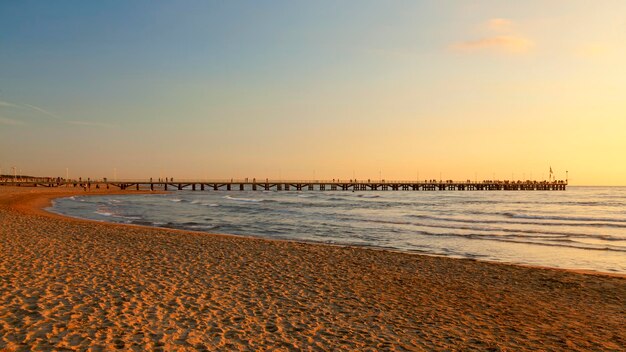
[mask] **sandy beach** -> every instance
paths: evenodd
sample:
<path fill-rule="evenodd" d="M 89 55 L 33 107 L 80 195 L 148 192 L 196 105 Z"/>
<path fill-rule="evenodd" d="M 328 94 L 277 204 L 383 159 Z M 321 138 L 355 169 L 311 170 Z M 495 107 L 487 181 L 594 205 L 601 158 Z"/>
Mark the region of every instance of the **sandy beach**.
<path fill-rule="evenodd" d="M 1 188 L 0 193 L 0 350 L 185 350 L 395 350 L 399 351 L 458 350 L 503 351 L 538 350 L 626 350 L 626 277 L 517 266 L 377 250 L 268 240 L 163 229 L 110 224 L 61 217 L 42 210 L 52 198 L 86 193 L 76 188 Z"/>

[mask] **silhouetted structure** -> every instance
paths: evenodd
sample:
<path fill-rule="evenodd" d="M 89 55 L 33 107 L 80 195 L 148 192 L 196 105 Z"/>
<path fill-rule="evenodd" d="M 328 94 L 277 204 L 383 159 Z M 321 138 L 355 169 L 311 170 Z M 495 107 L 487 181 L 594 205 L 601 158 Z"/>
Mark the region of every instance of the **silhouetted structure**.
<path fill-rule="evenodd" d="M 261 181 L 244 179 L 240 180 L 182 180 L 172 181 L 129 180 L 115 181 L 106 180 L 94 181 L 86 181 L 66 180 L 58 178 L 35 178 L 31 179 L 6 179 L 0 180 L 0 185 L 59 187 L 64 186 L 83 186 L 92 184 L 107 188 L 116 187 L 122 190 L 130 189 L 169 190 L 185 190 L 242 191 L 246 190 L 277 191 L 414 191 L 522 191 L 555 190 L 566 190 L 567 181 L 558 180 L 552 181 L 512 181 L 486 180 L 477 182 L 469 181 L 440 181 L 436 180 L 412 181 L 363 181 L 357 180 L 305 181 L 301 180 L 297 181 L 273 180 L 266 179 Z"/>

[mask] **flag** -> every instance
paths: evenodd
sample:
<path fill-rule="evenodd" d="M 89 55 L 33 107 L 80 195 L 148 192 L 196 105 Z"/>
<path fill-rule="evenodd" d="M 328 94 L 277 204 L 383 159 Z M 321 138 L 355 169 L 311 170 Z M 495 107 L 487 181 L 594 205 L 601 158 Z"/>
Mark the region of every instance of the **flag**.
<path fill-rule="evenodd" d="M 551 166 L 550 167 L 550 174 L 554 174 L 553 173 Z"/>

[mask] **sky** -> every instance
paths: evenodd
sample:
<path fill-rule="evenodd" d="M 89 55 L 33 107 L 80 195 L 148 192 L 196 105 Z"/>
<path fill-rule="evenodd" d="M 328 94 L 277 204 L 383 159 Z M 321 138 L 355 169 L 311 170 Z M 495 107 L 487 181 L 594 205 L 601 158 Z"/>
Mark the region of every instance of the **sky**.
<path fill-rule="evenodd" d="M 552 167 L 556 177 L 577 185 L 626 185 L 626 1 L 547 0 L 535 1 L 110 1 L 0 1 L 0 173 L 9 174 L 15 166 L 22 174 L 119 179 L 171 177 L 178 179 L 268 178 L 277 179 L 451 179 L 455 180 L 516 179 L 544 180 Z"/>

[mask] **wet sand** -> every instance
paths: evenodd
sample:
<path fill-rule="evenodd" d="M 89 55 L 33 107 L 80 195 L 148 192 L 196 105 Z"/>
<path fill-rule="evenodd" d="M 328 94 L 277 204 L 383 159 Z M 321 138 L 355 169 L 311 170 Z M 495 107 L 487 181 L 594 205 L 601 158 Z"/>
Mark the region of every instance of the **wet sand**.
<path fill-rule="evenodd" d="M 0 349 L 17 350 L 198 350 L 504 350 L 624 350 L 626 345 L 626 278 L 620 277 L 365 249 L 205 234 L 175 230 L 108 224 L 62 217 L 40 210 L 54 197 L 86 193 L 79 189 L 18 188 L 0 187 Z"/>

